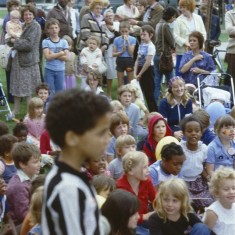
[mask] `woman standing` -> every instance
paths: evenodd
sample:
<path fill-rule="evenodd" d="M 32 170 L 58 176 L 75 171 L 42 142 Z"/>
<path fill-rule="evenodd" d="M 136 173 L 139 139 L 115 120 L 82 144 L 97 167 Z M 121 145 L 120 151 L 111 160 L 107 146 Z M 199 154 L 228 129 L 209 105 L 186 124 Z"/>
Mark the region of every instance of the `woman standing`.
<path fill-rule="evenodd" d="M 113 26 L 114 14 L 112 10 L 113 9 L 108 8 L 104 13 L 104 19 L 105 23 L 104 27 L 106 34 L 109 39 L 109 45 L 108 50 L 105 51 L 104 56 L 105 61 L 107 65 L 107 70 L 106 74 L 107 80 L 107 95 L 110 99 L 111 97 L 111 92 L 112 82 L 114 78 L 117 78 L 116 65 L 116 58 L 112 56 L 113 52 L 113 41 L 115 37 L 120 35 L 120 33 L 116 31 L 115 30 Z"/>
<path fill-rule="evenodd" d="M 174 22 L 178 14 L 178 12 L 175 8 L 171 7 L 167 7 L 163 12 L 163 14 L 162 18 L 159 23 L 160 24 L 157 24 L 155 32 L 156 32 L 156 54 L 154 58 L 154 96 L 156 104 L 158 103 L 159 95 L 160 95 L 162 79 L 163 75 L 159 70 L 159 64 L 161 53 L 165 55 L 170 56 L 172 55 L 172 51 L 175 47 L 175 41 L 172 33 L 168 24 Z M 172 67 L 172 71 L 168 73 L 164 74 L 165 75 L 167 83 L 168 83 L 170 79 L 174 76 L 173 69 Z"/>
<path fill-rule="evenodd" d="M 100 48 L 104 54 L 104 51 L 108 49 L 109 42 L 109 38 L 106 35 L 103 22 L 104 16 L 100 13 L 102 13 L 103 5 L 103 1 L 101 0 L 93 0 L 90 4 L 90 12 L 82 17 L 81 23 L 80 40 L 79 50 L 81 51 L 85 46 L 86 48 L 86 43 L 87 39 L 91 36 L 96 36 L 100 41 L 101 46 Z"/>
<path fill-rule="evenodd" d="M 195 9 L 196 3 L 195 5 L 195 0 L 180 0 L 179 3 L 179 7 L 182 14 L 176 19 L 173 32 L 174 32 L 174 36 L 176 44 L 176 67 L 175 65 L 176 76 L 177 76 L 181 75 L 179 69 L 180 62 L 183 54 L 187 51 L 189 46 L 188 37 L 190 33 L 194 31 L 198 31 L 202 33 L 203 36 L 206 40 L 206 32 L 204 24 L 202 19 L 201 16 L 197 15 L 198 14 L 193 13 Z"/>
<path fill-rule="evenodd" d="M 11 42 L 14 44 L 13 49 L 17 51 L 13 59 L 12 64 L 10 78 L 11 81 L 10 86 L 10 91 L 14 97 L 14 114 L 18 114 L 19 112 L 20 101 L 21 97 L 26 97 L 28 102 L 35 91 L 36 86 L 40 83 L 41 79 L 40 80 L 39 57 L 39 49 L 41 34 L 41 27 L 34 19 L 36 13 L 36 9 L 33 5 L 29 4 L 24 7 L 21 12 L 24 22 L 23 29 L 23 33 L 19 39 L 11 39 Z"/>

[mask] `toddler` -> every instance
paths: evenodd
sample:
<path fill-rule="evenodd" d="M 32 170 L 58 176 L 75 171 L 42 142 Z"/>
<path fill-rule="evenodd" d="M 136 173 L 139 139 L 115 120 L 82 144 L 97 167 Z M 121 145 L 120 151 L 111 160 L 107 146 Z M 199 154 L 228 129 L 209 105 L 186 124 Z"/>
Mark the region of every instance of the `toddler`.
<path fill-rule="evenodd" d="M 136 142 L 134 138 L 130 135 L 122 135 L 118 137 L 115 144 L 115 148 L 117 157 L 110 162 L 108 166 L 109 171 L 111 172 L 111 175 L 114 179 L 115 180 L 119 179 L 123 174 L 122 159 L 124 155 L 130 151 L 136 150 Z"/>
<path fill-rule="evenodd" d="M 115 38 L 113 42 L 113 57 L 117 57 L 116 62 L 116 66 L 118 81 L 118 87 L 122 86 L 124 83 L 124 72 L 128 73 L 127 74 L 128 82 L 129 84 L 133 78 L 133 73 L 134 63 L 133 56 L 134 50 L 136 43 L 136 38 L 129 35 L 130 31 L 130 25 L 128 21 L 122 21 L 120 24 L 119 29 L 121 36 Z"/>
<path fill-rule="evenodd" d="M 216 120 L 214 128 L 217 136 L 215 138 L 208 146 L 208 150 L 206 162 L 206 168 L 209 175 L 212 176 L 213 172 L 220 166 L 225 166 L 233 168 L 235 168 L 235 163 L 234 159 L 235 153 L 235 145 L 234 140 L 235 132 L 234 127 L 235 129 L 235 121 L 231 116 L 227 115 L 225 115 Z"/>
<path fill-rule="evenodd" d="M 193 210 L 190 204 L 189 192 L 185 183 L 182 179 L 170 179 L 160 184 L 155 202 L 155 212 L 149 219 L 150 235 L 162 234 L 163 235 L 181 235 L 185 234 L 198 235 L 211 235 L 210 229 L 204 224 L 201 221 L 196 214 L 193 213 Z"/>
<path fill-rule="evenodd" d="M 36 93 L 37 97 L 41 98 L 43 101 L 43 112 L 46 113 L 49 103 L 49 89 L 50 91 L 48 84 L 44 83 L 39 84 L 36 88 Z"/>
<path fill-rule="evenodd" d="M 207 153 L 207 146 L 200 141 L 202 134 L 202 128 L 201 124 L 198 119 L 192 116 L 189 116 L 184 118 L 181 122 L 181 128 L 185 137 L 186 141 L 182 140 L 180 143 L 183 149 L 186 159 L 181 170 L 182 176 L 186 183 L 189 189 L 192 199 L 194 199 L 193 204 L 196 211 L 201 211 L 206 206 L 210 205 L 213 201 L 213 200 L 209 192 L 208 183 L 209 177 L 204 166 L 205 164 Z"/>
<path fill-rule="evenodd" d="M 21 17 L 20 12 L 17 10 L 12 10 L 10 13 L 10 19 L 6 24 L 6 33 L 5 38 L 8 42 L 12 38 L 16 39 L 20 37 L 23 31 L 22 29 L 22 25 L 20 21 Z"/>
<path fill-rule="evenodd" d="M 234 219 L 235 213 L 235 171 L 230 168 L 221 166 L 213 174 L 209 184 L 211 193 L 217 200 L 211 204 L 206 210 L 204 217 L 204 223 L 208 225 L 216 234 L 232 235 L 235 234 L 235 217 Z"/>
<path fill-rule="evenodd" d="M 100 42 L 98 38 L 94 36 L 90 36 L 87 41 L 87 47 L 83 48 L 80 54 L 80 62 L 82 66 L 81 77 L 81 82 L 80 87 L 81 89 L 85 89 L 87 85 L 86 82 L 87 77 L 88 73 L 90 70 L 99 71 L 99 68 L 102 62 L 102 58 L 103 58 L 101 49 L 99 48 L 100 44 Z"/>
<path fill-rule="evenodd" d="M 162 148 L 161 153 L 161 160 L 158 161 L 152 164 L 149 168 L 150 173 L 150 177 L 152 178 L 153 183 L 156 188 L 163 182 L 164 182 L 172 178 L 176 178 L 181 177 L 180 171 L 185 160 L 185 156 L 183 150 L 181 146 L 173 142 L 168 144 L 167 144 Z"/>
<path fill-rule="evenodd" d="M 149 159 L 149 165 L 153 164 L 156 161 L 155 150 L 158 143 L 163 137 L 172 135 L 172 132 L 166 121 L 163 117 L 156 115 L 149 120 L 148 125 L 148 136 L 143 146 L 143 150 L 148 157 Z"/>
<path fill-rule="evenodd" d="M 148 162 L 148 157 L 142 152 L 134 151 L 130 151 L 124 156 L 122 160 L 124 172 L 124 174 L 117 182 L 117 188 L 125 190 L 130 192 L 138 197 L 140 204 L 140 208 L 138 212 L 139 213 L 138 224 L 136 234 L 148 234 L 148 227 L 147 222 L 150 216 L 153 212 L 148 212 L 148 203 L 153 201 L 156 195 L 156 190 L 153 185 L 152 181 L 149 177 Z"/>
<path fill-rule="evenodd" d="M 24 124 L 27 126 L 28 130 L 28 136 L 32 141 L 32 143 L 39 147 L 40 143 L 40 137 L 45 128 L 45 115 L 43 112 L 43 100 L 37 97 L 33 97 L 29 102 L 28 107 L 28 113 L 24 119 Z"/>
<path fill-rule="evenodd" d="M 8 185 L 8 183 L 9 181 L 16 172 L 16 168 L 14 164 L 14 162 L 12 158 L 11 151 L 13 147 L 13 146 L 18 140 L 16 137 L 10 134 L 6 134 L 0 137 L 0 175 L 4 180 Z"/>
<path fill-rule="evenodd" d="M 106 175 L 102 174 L 103 175 L 98 175 L 94 176 L 92 182 L 91 182 L 95 189 L 97 194 L 96 197 L 96 199 L 99 207 L 100 209 L 108 197 L 111 192 L 116 188 L 116 185 L 114 179 Z"/>
<path fill-rule="evenodd" d="M 111 117 L 110 130 L 112 137 L 109 142 L 108 146 L 106 150 L 106 155 L 108 163 L 109 162 L 113 160 L 116 155 L 115 146 L 116 140 L 119 136 L 128 134 L 129 126 L 129 120 L 127 116 L 124 111 L 118 111 L 120 112 L 113 113 Z"/>
<path fill-rule="evenodd" d="M 133 235 L 134 234 L 134 229 L 136 228 L 138 219 L 138 212 L 140 205 L 140 204 L 137 197 L 131 193 L 127 191 L 121 190 L 115 190 L 115 191 L 111 193 L 103 205 L 101 209 L 102 214 L 107 218 L 109 223 L 111 227 L 111 234 Z"/>
<path fill-rule="evenodd" d="M 7 197 L 9 204 L 10 210 L 10 214 L 14 221 L 16 225 L 21 224 L 27 213 L 29 208 L 30 194 L 29 189 L 30 191 L 31 180 L 39 173 L 40 169 L 40 156 L 41 154 L 39 149 L 34 145 L 26 143 L 17 143 L 13 148 L 11 153 L 17 170 L 16 174 L 12 177 L 8 184 L 7 191 Z"/>
<path fill-rule="evenodd" d="M 65 63 L 65 82 L 64 86 L 66 90 L 67 89 L 76 88 L 77 85 L 76 84 L 77 68 L 77 61 L 76 54 L 73 52 L 74 48 L 74 43 L 72 39 L 67 35 L 66 35 L 62 38 L 65 39 L 67 41 L 69 48 L 68 55 L 67 55 L 68 57 Z"/>

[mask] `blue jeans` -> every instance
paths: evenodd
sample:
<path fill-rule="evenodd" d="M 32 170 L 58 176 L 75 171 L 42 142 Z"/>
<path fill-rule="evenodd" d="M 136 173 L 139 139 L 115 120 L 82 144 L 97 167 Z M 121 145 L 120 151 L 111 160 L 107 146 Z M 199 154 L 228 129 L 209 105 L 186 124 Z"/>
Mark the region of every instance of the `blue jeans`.
<path fill-rule="evenodd" d="M 64 90 L 65 70 L 59 71 L 55 71 L 45 68 L 44 76 L 45 82 L 49 85 L 50 93 L 50 97 L 52 97 L 56 92 Z"/>
<path fill-rule="evenodd" d="M 162 81 L 163 75 L 159 70 L 159 66 L 157 65 L 159 65 L 160 57 L 159 55 L 155 55 L 154 60 L 154 96 L 156 104 L 158 103 L 158 101 L 160 94 Z M 173 70 L 169 73 L 165 74 L 167 85 L 169 81 L 174 75 L 174 71 Z"/>
<path fill-rule="evenodd" d="M 211 231 L 208 227 L 208 226 L 203 223 L 196 223 L 192 228 L 191 233 L 190 231 L 190 235 L 210 235 L 211 233 Z"/>
<path fill-rule="evenodd" d="M 183 75 L 179 72 L 179 68 L 181 60 L 183 55 L 176 55 L 176 60 L 175 71 L 175 75 L 177 76 L 181 76 Z"/>
<path fill-rule="evenodd" d="M 135 235 L 149 235 L 149 229 L 145 228 L 144 226 L 138 225 L 137 226 Z"/>

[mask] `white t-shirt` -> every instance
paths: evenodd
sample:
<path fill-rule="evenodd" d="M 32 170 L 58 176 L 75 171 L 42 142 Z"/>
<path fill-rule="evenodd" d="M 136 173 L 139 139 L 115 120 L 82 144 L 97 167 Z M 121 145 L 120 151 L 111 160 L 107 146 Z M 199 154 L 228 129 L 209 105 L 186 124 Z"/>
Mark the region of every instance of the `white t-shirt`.
<path fill-rule="evenodd" d="M 138 54 L 138 66 L 143 66 L 146 60 L 146 56 L 151 55 L 152 55 L 151 66 L 154 65 L 154 61 L 153 61 L 156 51 L 155 46 L 152 42 L 151 40 L 149 43 L 141 43 L 139 47 Z"/>

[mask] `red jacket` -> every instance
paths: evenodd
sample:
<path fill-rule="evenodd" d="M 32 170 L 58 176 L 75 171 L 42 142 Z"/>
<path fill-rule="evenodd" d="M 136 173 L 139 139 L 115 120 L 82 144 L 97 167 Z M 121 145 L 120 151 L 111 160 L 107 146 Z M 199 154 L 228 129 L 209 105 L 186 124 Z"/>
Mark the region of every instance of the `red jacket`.
<path fill-rule="evenodd" d="M 125 173 L 122 177 L 117 180 L 116 184 L 117 188 L 125 190 L 130 192 L 138 197 L 140 204 L 140 208 L 138 212 L 139 214 L 139 218 L 138 222 L 140 223 L 143 222 L 143 215 L 149 212 L 148 209 L 148 205 L 149 201 L 152 202 L 155 198 L 156 194 L 156 190 L 153 184 L 151 179 L 148 176 L 148 179 L 144 181 L 140 181 L 138 195 L 136 195 L 128 181 L 127 176 Z"/>
<path fill-rule="evenodd" d="M 144 144 L 143 146 L 143 150 L 148 157 L 149 159 L 149 165 L 153 164 L 156 161 L 155 150 L 158 143 L 153 137 L 154 127 L 154 126 L 158 121 L 162 120 L 165 122 L 166 128 L 166 132 L 165 136 L 172 136 L 172 132 L 166 121 L 163 117 L 156 115 L 150 119 L 148 126 L 149 133 L 147 139 Z"/>

